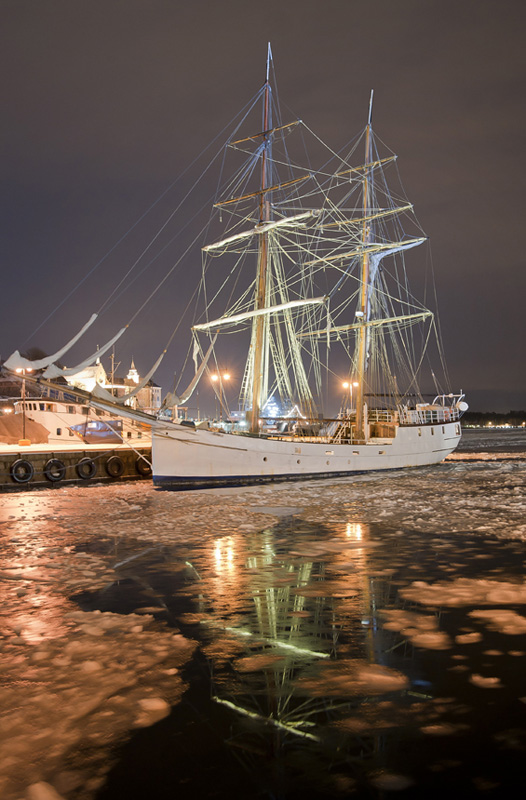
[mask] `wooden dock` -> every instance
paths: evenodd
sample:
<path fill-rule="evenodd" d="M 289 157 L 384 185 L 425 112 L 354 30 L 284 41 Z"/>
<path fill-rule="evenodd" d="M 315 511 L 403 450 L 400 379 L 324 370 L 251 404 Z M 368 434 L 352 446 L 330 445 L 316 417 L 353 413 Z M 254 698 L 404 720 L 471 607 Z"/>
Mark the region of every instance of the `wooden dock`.
<path fill-rule="evenodd" d="M 110 446 L 74 444 L 55 445 L 41 444 L 15 445 L 0 443 L 0 492 L 25 491 L 44 488 L 59 488 L 69 485 L 83 485 L 151 479 L 151 447 L 131 448 L 128 443 Z"/>

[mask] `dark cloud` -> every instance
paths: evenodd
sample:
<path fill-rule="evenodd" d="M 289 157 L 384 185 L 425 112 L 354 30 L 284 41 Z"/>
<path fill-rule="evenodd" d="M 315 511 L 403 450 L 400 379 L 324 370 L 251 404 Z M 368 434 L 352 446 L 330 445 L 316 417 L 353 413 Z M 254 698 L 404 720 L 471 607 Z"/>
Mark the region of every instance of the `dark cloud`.
<path fill-rule="evenodd" d="M 26 342 L 26 338 L 75 287 L 253 95 L 263 81 L 267 40 L 271 40 L 283 110 L 300 117 L 337 150 L 364 126 L 370 88 L 375 88 L 374 126 L 379 136 L 397 153 L 405 188 L 432 243 L 446 350 L 453 384 L 499 402 L 488 392 L 501 390 L 511 404 L 526 406 L 524 371 L 524 246 L 522 241 L 525 59 L 523 41 L 526 6 L 517 0 L 278 0 L 195 0 L 191 3 L 163 0 L 4 0 L 0 6 L 0 44 L 2 135 L 0 212 L 2 216 L 2 306 L 0 352 L 4 357 L 23 343 L 54 349 L 98 303 L 103 289 L 113 285 L 148 239 L 140 225 L 117 255 L 91 274 L 54 317 Z M 142 335 L 129 345 L 143 373 L 173 327 L 189 276 L 176 271 L 156 311 L 145 310 Z M 191 171 L 154 209 L 160 222 L 198 176 Z M 183 236 L 149 274 L 151 286 L 176 258 Z M 166 386 L 185 349 L 181 344 L 162 376 Z M 214 184 L 211 178 L 190 213 L 209 198 Z M 116 303 L 107 317 L 108 332 L 119 321 Z M 128 295 L 145 288 L 139 279 Z"/>

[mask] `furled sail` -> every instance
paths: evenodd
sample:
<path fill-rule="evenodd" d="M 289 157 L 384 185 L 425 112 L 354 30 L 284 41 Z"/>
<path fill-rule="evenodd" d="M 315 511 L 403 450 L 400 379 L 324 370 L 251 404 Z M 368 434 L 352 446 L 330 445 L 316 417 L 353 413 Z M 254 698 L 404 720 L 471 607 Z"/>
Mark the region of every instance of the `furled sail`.
<path fill-rule="evenodd" d="M 32 361 L 21 356 L 18 350 L 11 355 L 4 364 L 6 368 L 11 370 L 24 369 L 36 371 L 47 367 L 62 357 L 82 336 L 85 332 L 93 323 L 97 318 L 98 314 L 94 313 L 78 333 L 62 348 L 54 354 L 37 360 Z"/>
<path fill-rule="evenodd" d="M 307 224 L 307 220 L 322 213 L 318 210 L 311 210 L 292 217 L 286 217 L 279 220 L 257 225 L 252 229 L 235 234 L 220 241 L 207 245 L 202 248 L 205 253 L 214 250 L 223 249 L 229 244 L 243 240 L 259 234 L 260 235 L 277 228 L 303 227 Z"/>
<path fill-rule="evenodd" d="M 144 378 L 130 391 L 120 396 L 114 396 L 99 384 L 95 384 L 92 394 L 100 398 L 123 406 L 127 401 L 133 397 L 146 385 L 158 368 L 166 352 L 165 349 L 153 366 Z"/>
<path fill-rule="evenodd" d="M 296 300 L 273 306 L 258 309 L 226 317 L 222 317 L 212 321 L 193 326 L 193 330 L 206 330 L 213 328 L 230 324 L 237 324 L 245 320 L 264 315 L 268 315 L 289 309 L 311 305 L 318 305 L 326 303 L 327 299 L 326 296 L 302 300 Z"/>
<path fill-rule="evenodd" d="M 87 359 L 73 368 L 63 369 L 54 364 L 50 364 L 44 373 L 43 377 L 49 379 L 54 379 L 58 377 L 65 377 L 73 375 L 85 369 L 90 366 L 102 355 L 113 346 L 113 344 L 117 341 L 127 328 L 127 325 L 119 331 L 104 347 L 99 349 Z"/>

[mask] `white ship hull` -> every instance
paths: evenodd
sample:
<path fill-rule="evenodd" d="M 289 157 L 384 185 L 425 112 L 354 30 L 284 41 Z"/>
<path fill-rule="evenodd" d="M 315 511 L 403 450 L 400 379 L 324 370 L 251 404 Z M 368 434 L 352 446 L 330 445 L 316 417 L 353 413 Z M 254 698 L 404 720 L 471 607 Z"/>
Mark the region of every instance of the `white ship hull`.
<path fill-rule="evenodd" d="M 372 471 L 424 466 L 439 463 L 456 448 L 462 435 L 459 421 L 441 424 L 402 426 L 397 429 L 397 435 L 391 439 L 374 439 L 366 444 L 344 444 L 293 438 L 268 438 L 217 431 L 198 429 L 177 425 L 156 428 L 153 434 L 153 480 L 156 487 L 175 490 L 255 484 L 269 482 L 328 478 Z"/>

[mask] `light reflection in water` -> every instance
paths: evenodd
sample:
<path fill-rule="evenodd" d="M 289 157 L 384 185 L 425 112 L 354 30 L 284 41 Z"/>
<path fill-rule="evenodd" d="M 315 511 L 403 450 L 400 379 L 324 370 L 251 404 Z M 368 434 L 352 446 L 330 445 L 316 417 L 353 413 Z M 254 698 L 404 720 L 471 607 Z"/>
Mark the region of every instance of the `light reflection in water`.
<path fill-rule="evenodd" d="M 229 536 L 214 540 L 214 555 L 216 570 L 219 574 L 225 571 L 233 572 L 235 568 L 235 564 L 234 562 L 235 556 L 234 541 L 233 537 Z"/>
<path fill-rule="evenodd" d="M 357 541 L 361 541 L 363 537 L 362 523 L 351 522 L 347 522 L 346 525 L 345 531 L 347 538 Z"/>
<path fill-rule="evenodd" d="M 293 523 L 286 529 L 287 541 L 283 542 L 284 528 L 279 525 L 249 536 L 236 534 L 215 539 L 208 566 L 196 566 L 201 580 L 196 585 L 198 608 L 208 608 L 204 650 L 211 661 L 211 673 L 215 676 L 213 690 L 215 700 L 232 708 L 242 715 L 271 722 L 283 732 L 298 737 L 315 737 L 312 730 L 313 719 L 327 715 L 327 702 L 316 697 L 306 698 L 304 689 L 298 692 L 298 678 L 311 670 L 313 665 L 337 659 L 340 643 L 353 646 L 355 658 L 372 661 L 371 630 L 363 630 L 362 619 L 375 613 L 371 603 L 365 546 L 368 528 L 365 524 L 351 521 L 330 531 L 331 537 L 317 525 L 301 524 L 297 541 Z"/>

